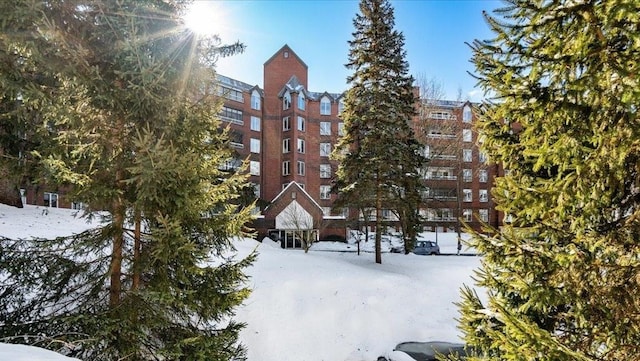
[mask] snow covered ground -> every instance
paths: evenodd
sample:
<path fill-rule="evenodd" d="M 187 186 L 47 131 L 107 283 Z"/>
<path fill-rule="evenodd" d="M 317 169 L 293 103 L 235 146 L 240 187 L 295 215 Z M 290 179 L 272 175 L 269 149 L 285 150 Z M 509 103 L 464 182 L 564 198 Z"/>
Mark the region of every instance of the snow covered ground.
<path fill-rule="evenodd" d="M 243 307 L 237 309 L 236 320 L 248 323 L 239 338 L 248 349 L 248 361 L 368 361 L 384 355 L 396 361 L 412 360 L 408 355 L 392 350 L 396 344 L 406 341 L 460 341 L 460 332 L 457 328 L 458 309 L 453 303 L 460 300 L 460 289 L 463 284 L 474 285 L 471 277 L 480 264 L 480 256 L 423 256 L 386 253 L 382 255 L 382 264 L 374 264 L 373 241 L 361 244 L 363 251 L 358 257 L 355 244 L 333 243 L 318 243 L 306 254 L 300 250 L 283 250 L 274 241 L 266 240 L 262 243 L 249 239 L 237 241 L 238 257 L 257 249 L 259 253 L 258 261 L 248 271 L 252 294 Z M 0 205 L 0 235 L 13 238 L 40 237 L 52 237 L 80 232 L 89 227 L 86 220 L 76 217 L 77 211 L 27 206 L 21 209 Z M 19 345 L 0 344 L 0 360 L 61 361 L 73 360 L 47 351 Z M 455 254 L 457 242 L 455 233 L 438 233 L 438 241 L 442 252 Z M 422 234 L 425 239 L 435 240 L 435 234 Z M 462 253 L 474 253 L 464 247 Z"/>

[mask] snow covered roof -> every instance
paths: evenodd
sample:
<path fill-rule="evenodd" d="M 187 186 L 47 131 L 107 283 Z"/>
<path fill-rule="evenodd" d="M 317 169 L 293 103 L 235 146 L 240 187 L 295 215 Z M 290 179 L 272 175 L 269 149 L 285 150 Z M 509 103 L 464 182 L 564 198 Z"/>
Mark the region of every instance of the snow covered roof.
<path fill-rule="evenodd" d="M 225 76 L 224 75 L 216 74 L 216 79 L 221 85 L 246 92 L 251 92 L 255 87 L 260 93 L 264 97 L 263 90 L 256 85 L 251 85 L 247 83 Z"/>

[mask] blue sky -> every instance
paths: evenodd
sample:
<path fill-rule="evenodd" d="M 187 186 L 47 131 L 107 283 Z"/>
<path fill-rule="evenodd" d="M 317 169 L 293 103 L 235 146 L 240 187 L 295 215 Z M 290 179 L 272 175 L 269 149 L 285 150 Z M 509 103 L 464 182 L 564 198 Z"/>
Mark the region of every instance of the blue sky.
<path fill-rule="evenodd" d="M 344 65 L 348 59 L 348 40 L 352 39 L 353 20 L 358 10 L 358 1 L 351 0 L 281 1 L 218 0 L 207 4 L 214 11 L 210 23 L 226 43 L 238 40 L 247 46 L 246 51 L 242 54 L 219 60 L 217 67 L 218 73 L 255 85 L 263 86 L 263 64 L 286 43 L 308 65 L 309 77 L 309 91 L 341 92 L 347 89 L 346 77 L 351 73 Z M 456 100 L 460 89 L 463 100 L 479 101 L 482 96 L 475 88 L 475 80 L 466 72 L 475 70 L 470 62 L 471 52 L 465 42 L 471 42 L 475 39 L 486 39 L 492 37 L 489 28 L 482 16 L 482 10 L 490 11 L 500 5 L 499 1 L 481 0 L 391 0 L 395 11 L 396 29 L 404 34 L 406 52 L 411 74 L 417 78 L 434 79 L 443 85 L 446 99 Z"/>

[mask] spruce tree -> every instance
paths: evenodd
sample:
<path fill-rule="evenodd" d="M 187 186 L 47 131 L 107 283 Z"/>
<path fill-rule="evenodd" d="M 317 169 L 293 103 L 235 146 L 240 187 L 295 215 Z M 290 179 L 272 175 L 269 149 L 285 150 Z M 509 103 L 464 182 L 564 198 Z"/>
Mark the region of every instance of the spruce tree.
<path fill-rule="evenodd" d="M 486 19 L 496 36 L 491 40 L 474 42 L 472 46 L 479 84 L 496 98 L 482 107 L 479 126 L 485 140 L 482 146 L 491 160 L 505 167 L 505 175 L 497 178 L 493 194 L 499 209 L 506 214 L 506 224 L 500 229 L 488 230 L 488 236 L 475 235 L 471 243 L 483 254 L 483 265 L 477 276 L 478 284 L 488 290 L 488 297 L 479 297 L 467 288 L 463 293 L 461 325 L 467 343 L 478 348 L 484 355 L 477 360 L 636 360 L 640 352 L 640 124 L 638 115 L 640 93 L 637 75 L 640 71 L 640 6 L 637 1 L 608 0 L 604 1 L 511 1 Z"/>
<path fill-rule="evenodd" d="M 72 185 L 74 198 L 89 205 L 88 211 L 100 210 L 104 225 L 77 235 L 50 240 L 1 240 L 0 265 L 2 292 L 0 299 L 1 338 L 6 341 L 34 343 L 86 360 L 226 360 L 242 358 L 244 353 L 236 338 L 242 326 L 232 320 L 234 309 L 248 296 L 243 269 L 252 263 L 254 256 L 238 261 L 228 257 L 233 250 L 232 238 L 241 234 L 251 209 L 233 206 L 239 193 L 247 184 L 245 175 L 224 173 L 219 167 L 230 155 L 227 135 L 216 118 L 222 102 L 215 97 L 214 58 L 241 50 L 242 45 L 220 46 L 217 38 L 202 39 L 184 29 L 179 16 L 187 2 L 158 0 L 90 1 L 50 1 L 18 0 L 4 14 L 3 40 L 44 74 L 53 74 L 55 92 L 38 95 L 37 115 L 49 127 L 53 145 L 38 149 L 39 163 L 57 183 Z M 25 31 L 11 32 L 10 24 L 26 17 Z M 26 81 L 23 86 L 28 89 L 39 85 Z M 28 77 L 18 69 L 17 76 Z"/>
<path fill-rule="evenodd" d="M 392 5 L 386 0 L 361 0 L 359 12 L 353 22 L 355 29 L 350 45 L 349 60 L 346 67 L 354 72 L 347 79 L 349 86 L 344 99 L 345 108 L 342 114 L 346 132 L 337 145 L 334 153 L 340 164 L 337 171 L 334 189 L 338 194 L 338 204 L 348 206 L 352 204 L 362 208 L 375 208 L 376 248 L 376 263 L 381 263 L 381 234 L 383 230 L 383 209 L 399 210 L 398 214 L 406 215 L 413 222 L 419 206 L 413 203 L 418 176 L 418 170 L 422 165 L 421 147 L 415 138 L 410 122 L 416 112 L 412 78 L 408 73 L 408 64 L 405 59 L 404 36 L 394 28 L 395 22 Z M 404 206 L 408 206 L 412 209 L 408 213 Z"/>

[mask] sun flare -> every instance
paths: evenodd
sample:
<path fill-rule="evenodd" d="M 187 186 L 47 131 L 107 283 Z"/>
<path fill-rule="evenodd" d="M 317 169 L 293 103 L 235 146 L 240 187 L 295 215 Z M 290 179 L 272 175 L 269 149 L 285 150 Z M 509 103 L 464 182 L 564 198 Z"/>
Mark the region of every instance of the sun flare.
<path fill-rule="evenodd" d="M 195 33 L 205 35 L 220 35 L 221 31 L 224 27 L 222 13 L 218 2 L 201 0 L 196 0 L 190 5 L 185 14 L 184 18 L 185 26 Z"/>

